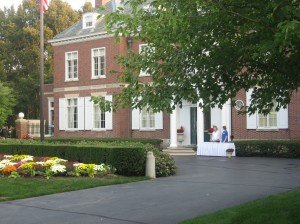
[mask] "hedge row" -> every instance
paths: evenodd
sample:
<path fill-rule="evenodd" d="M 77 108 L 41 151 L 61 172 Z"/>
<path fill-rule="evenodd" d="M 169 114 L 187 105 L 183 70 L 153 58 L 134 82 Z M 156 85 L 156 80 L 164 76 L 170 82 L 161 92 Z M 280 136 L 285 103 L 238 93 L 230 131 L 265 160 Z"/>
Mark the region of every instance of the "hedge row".
<path fill-rule="evenodd" d="M 54 143 L 74 144 L 84 142 L 102 142 L 106 143 L 115 142 L 130 142 L 146 144 L 150 144 L 158 148 L 160 148 L 162 141 L 161 139 L 154 139 L 134 138 L 58 138 L 54 137 L 56 138 L 47 138 L 46 137 L 45 142 Z"/>
<path fill-rule="evenodd" d="M 254 140 L 250 141 L 235 141 L 236 153 L 237 156 L 244 157 L 249 157 L 253 156 L 262 157 L 271 157 L 292 158 L 300 158 L 300 141 L 275 140 L 271 141 L 269 140 L 261 141 Z"/>
<path fill-rule="evenodd" d="M 21 145 L 19 144 L 0 144 L 0 154 L 26 154 L 34 156 L 55 156 L 66 159 L 70 161 L 76 161 L 86 163 L 95 163 L 99 164 L 102 163 L 109 164 L 113 166 L 117 169 L 117 173 L 121 175 L 132 176 L 139 176 L 145 174 L 145 164 L 146 156 L 145 158 L 146 149 L 141 146 L 97 146 L 75 145 L 62 145 L 40 144 Z"/>

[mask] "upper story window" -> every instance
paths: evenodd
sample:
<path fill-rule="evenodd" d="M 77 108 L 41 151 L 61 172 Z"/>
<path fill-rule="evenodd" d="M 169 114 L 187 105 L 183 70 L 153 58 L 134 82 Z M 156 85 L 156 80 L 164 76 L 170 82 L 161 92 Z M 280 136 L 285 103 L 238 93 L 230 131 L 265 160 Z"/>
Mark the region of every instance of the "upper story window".
<path fill-rule="evenodd" d="M 67 81 L 71 81 L 78 80 L 78 52 L 76 51 L 72 52 L 66 52 L 65 73 L 65 80 Z"/>
<path fill-rule="evenodd" d="M 105 54 L 105 48 L 95 48 L 97 49 L 92 49 L 92 78 L 105 78 L 105 69 L 106 65 Z"/>
<path fill-rule="evenodd" d="M 148 47 L 149 48 L 148 44 L 140 44 L 139 47 L 139 54 L 143 54 L 145 53 L 145 49 L 146 51 Z M 147 69 L 145 70 L 140 70 L 140 75 L 138 76 L 149 76 L 151 75 L 147 73 Z"/>
<path fill-rule="evenodd" d="M 83 16 L 83 29 L 95 27 L 95 25 L 97 18 L 98 14 L 97 13 L 89 12 L 90 13 L 85 13 Z"/>

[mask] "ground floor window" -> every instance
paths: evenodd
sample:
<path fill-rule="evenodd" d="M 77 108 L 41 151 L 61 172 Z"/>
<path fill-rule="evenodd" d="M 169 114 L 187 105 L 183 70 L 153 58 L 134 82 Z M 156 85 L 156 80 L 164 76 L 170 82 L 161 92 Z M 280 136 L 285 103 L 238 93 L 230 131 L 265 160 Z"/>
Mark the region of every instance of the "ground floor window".
<path fill-rule="evenodd" d="M 67 124 L 67 128 L 72 129 L 77 129 L 78 127 L 78 113 L 77 100 L 76 98 L 74 99 L 67 99 L 67 117 L 68 115 Z"/>

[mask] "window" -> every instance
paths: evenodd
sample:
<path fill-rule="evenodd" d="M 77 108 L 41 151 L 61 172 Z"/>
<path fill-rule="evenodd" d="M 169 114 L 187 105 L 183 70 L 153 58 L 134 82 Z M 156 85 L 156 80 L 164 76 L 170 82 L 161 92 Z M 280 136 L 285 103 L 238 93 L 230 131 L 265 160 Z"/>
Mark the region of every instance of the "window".
<path fill-rule="evenodd" d="M 105 112 L 102 112 L 100 109 L 100 108 L 98 104 L 94 104 L 93 109 L 93 115 L 94 121 L 93 128 L 96 129 L 105 129 Z"/>
<path fill-rule="evenodd" d="M 144 129 L 154 129 L 155 127 L 155 116 L 152 109 L 147 110 L 147 108 L 143 108 L 141 112 L 141 128 Z"/>
<path fill-rule="evenodd" d="M 289 115 L 288 108 L 280 108 L 278 112 L 274 109 L 276 108 L 276 104 L 275 103 L 273 108 L 268 115 L 264 115 L 257 112 L 251 115 L 247 114 L 247 119 L 246 121 L 247 129 L 255 129 L 259 131 L 261 131 L 265 129 L 269 131 L 269 130 L 273 130 L 276 131 L 279 129 L 288 129 L 289 127 Z M 253 89 L 248 89 L 250 90 L 246 92 L 246 106 L 249 106 L 251 102 L 251 96 L 253 92 Z"/>
<path fill-rule="evenodd" d="M 85 18 L 85 27 L 88 28 L 93 26 L 93 16 L 91 15 L 87 15 Z"/>
<path fill-rule="evenodd" d="M 66 81 L 78 80 L 78 52 L 67 52 L 66 55 L 66 78 L 65 76 Z"/>
<path fill-rule="evenodd" d="M 105 77 L 105 48 L 99 48 L 95 49 L 92 49 L 92 78 L 96 78 Z"/>
<path fill-rule="evenodd" d="M 52 127 L 54 126 L 54 102 L 52 97 L 48 102 L 49 102 L 48 107 L 49 114 L 48 121 L 49 126 Z"/>
<path fill-rule="evenodd" d="M 277 128 L 277 113 L 275 109 L 276 106 L 274 106 L 268 115 L 258 114 L 258 127 L 261 128 Z"/>
<path fill-rule="evenodd" d="M 85 13 L 83 16 L 82 25 L 83 29 L 91 28 L 95 27 L 95 23 L 97 19 L 97 16 L 100 14 L 92 12 L 87 12 L 89 13 Z"/>
<path fill-rule="evenodd" d="M 145 51 L 147 47 L 148 49 L 148 45 L 146 44 L 143 44 L 139 45 L 139 53 L 141 54 L 145 54 Z M 140 76 L 149 76 L 148 72 L 147 74 L 147 69 L 145 70 L 140 70 Z"/>
<path fill-rule="evenodd" d="M 78 127 L 78 113 L 77 100 L 76 98 L 74 99 L 67 99 L 67 128 L 70 129 L 77 129 Z"/>

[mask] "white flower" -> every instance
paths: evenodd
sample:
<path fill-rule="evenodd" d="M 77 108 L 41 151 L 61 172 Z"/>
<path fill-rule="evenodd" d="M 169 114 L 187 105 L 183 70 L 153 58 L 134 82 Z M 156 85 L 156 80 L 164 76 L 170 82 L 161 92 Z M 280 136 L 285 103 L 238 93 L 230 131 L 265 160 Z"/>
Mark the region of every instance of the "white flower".
<path fill-rule="evenodd" d="M 84 164 L 82 163 L 74 163 L 73 166 L 75 167 L 77 167 Z"/>
<path fill-rule="evenodd" d="M 97 171 L 105 171 L 106 169 L 105 165 L 103 164 L 99 165 L 95 165 L 94 170 Z"/>
<path fill-rule="evenodd" d="M 60 159 L 54 159 L 52 160 L 48 160 L 45 162 L 49 163 L 47 162 L 52 163 L 59 164 L 63 162 L 66 162 L 68 160 Z"/>
<path fill-rule="evenodd" d="M 21 162 L 33 161 L 33 156 L 28 156 L 20 161 L 23 161 Z"/>
<path fill-rule="evenodd" d="M 36 164 L 42 165 L 46 162 L 36 162 Z"/>
<path fill-rule="evenodd" d="M 7 159 L 8 159 L 14 156 L 10 155 L 4 155 L 3 157 Z"/>
<path fill-rule="evenodd" d="M 50 168 L 52 172 L 57 173 L 62 173 L 66 171 L 66 166 L 64 165 L 57 164 L 52 166 L 50 167 L 52 168 Z"/>

